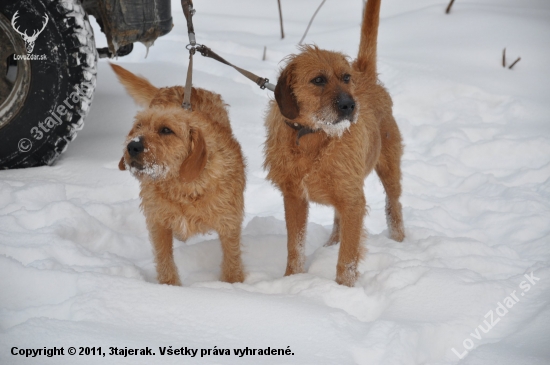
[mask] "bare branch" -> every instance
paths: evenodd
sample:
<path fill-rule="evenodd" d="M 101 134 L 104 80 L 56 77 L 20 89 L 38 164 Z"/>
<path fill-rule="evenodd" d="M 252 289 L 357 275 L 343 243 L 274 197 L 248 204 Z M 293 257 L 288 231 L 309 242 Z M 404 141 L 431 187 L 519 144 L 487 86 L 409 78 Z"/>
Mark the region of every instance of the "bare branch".
<path fill-rule="evenodd" d="M 303 36 L 299 42 L 298 44 L 301 45 L 305 38 L 314 19 L 321 8 L 324 4 L 326 0 L 323 0 L 315 12 L 310 20 L 310 21 Z"/>
<path fill-rule="evenodd" d="M 281 35 L 281 39 L 284 39 L 283 20 L 282 15 L 281 3 L 280 0 L 278 0 L 278 5 L 280 21 Z"/>
<path fill-rule="evenodd" d="M 446 14 L 449 14 L 451 10 L 451 8 L 455 0 L 451 0 L 447 8 L 446 9 Z"/>
<path fill-rule="evenodd" d="M 516 62 L 517 64 L 521 59 L 521 57 L 518 57 L 518 59 L 512 63 L 510 67 L 508 68 L 511 69 L 512 69 L 515 64 L 516 66 Z"/>

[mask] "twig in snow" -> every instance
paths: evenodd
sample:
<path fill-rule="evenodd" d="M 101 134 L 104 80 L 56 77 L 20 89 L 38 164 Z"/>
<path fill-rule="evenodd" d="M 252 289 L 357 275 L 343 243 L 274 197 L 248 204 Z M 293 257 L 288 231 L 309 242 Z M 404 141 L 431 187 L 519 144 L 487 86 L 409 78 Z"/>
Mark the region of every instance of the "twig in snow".
<path fill-rule="evenodd" d="M 503 53 L 502 62 L 502 66 L 505 67 L 506 67 L 506 48 L 504 48 Z"/>
<path fill-rule="evenodd" d="M 314 19 L 317 14 L 325 2 L 327 0 L 323 0 L 315 12 L 310 20 L 310 21 L 303 36 L 298 44 L 301 45 L 305 38 Z"/>
<path fill-rule="evenodd" d="M 521 59 L 521 57 L 518 57 L 518 59 L 512 63 L 510 67 L 508 68 L 511 69 L 512 69 L 515 64 L 516 66 L 516 62 L 517 64 Z"/>
<path fill-rule="evenodd" d="M 451 10 L 451 8 L 455 0 L 451 0 L 447 8 L 446 9 L 446 14 L 449 14 Z"/>
<path fill-rule="evenodd" d="M 280 21 L 281 35 L 281 39 L 284 39 L 283 20 L 282 17 L 282 13 L 281 4 L 280 0 L 278 0 L 278 5 Z"/>

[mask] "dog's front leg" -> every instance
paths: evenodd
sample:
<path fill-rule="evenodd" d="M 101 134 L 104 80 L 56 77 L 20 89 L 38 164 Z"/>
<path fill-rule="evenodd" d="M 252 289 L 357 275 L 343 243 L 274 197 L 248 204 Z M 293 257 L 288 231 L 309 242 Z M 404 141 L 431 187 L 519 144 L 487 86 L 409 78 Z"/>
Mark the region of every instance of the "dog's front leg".
<path fill-rule="evenodd" d="M 222 273 L 221 280 L 228 283 L 243 282 L 244 280 L 244 274 L 241 256 L 240 233 L 240 221 L 238 227 L 228 232 L 219 232 L 223 253 L 223 259 L 221 267 Z"/>
<path fill-rule="evenodd" d="M 287 245 L 288 251 L 287 266 L 285 276 L 304 272 L 306 227 L 307 223 L 308 209 L 308 202 L 297 190 L 283 192 L 284 196 L 284 203 L 287 232 Z"/>
<path fill-rule="evenodd" d="M 363 235 L 363 220 L 366 213 L 366 202 L 362 191 L 355 195 L 355 199 L 341 200 L 337 207 L 340 218 L 340 234 L 341 240 L 338 258 L 336 281 L 339 284 L 352 287 L 357 279 L 358 275 L 357 266 L 362 257 L 363 249 L 361 242 Z"/>
<path fill-rule="evenodd" d="M 160 224 L 153 222 L 148 224 L 152 243 L 154 248 L 158 282 L 162 284 L 176 285 L 180 287 L 181 283 L 173 256 L 173 233 L 171 229 L 166 228 Z"/>

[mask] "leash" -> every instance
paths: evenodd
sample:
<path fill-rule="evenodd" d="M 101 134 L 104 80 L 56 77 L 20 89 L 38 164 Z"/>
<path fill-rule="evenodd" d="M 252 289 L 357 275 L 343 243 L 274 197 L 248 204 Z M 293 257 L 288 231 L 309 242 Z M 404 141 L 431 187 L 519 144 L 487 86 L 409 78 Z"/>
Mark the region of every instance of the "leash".
<path fill-rule="evenodd" d="M 193 7 L 192 0 L 181 0 L 182 7 L 187 23 L 189 43 L 186 47 L 189 52 L 189 64 L 185 89 L 184 99 L 182 105 L 183 109 L 192 110 L 190 100 L 191 98 L 192 82 L 193 55 L 198 51 L 202 56 L 210 58 L 232 67 L 240 73 L 258 85 L 262 89 L 275 90 L 275 85 L 269 83 L 269 79 L 258 76 L 251 72 L 234 65 L 226 60 L 204 45 L 197 44 L 192 18 L 196 11 Z"/>
<path fill-rule="evenodd" d="M 182 103 L 182 107 L 185 109 L 192 111 L 191 104 L 190 99 L 191 101 L 192 83 L 192 78 L 193 60 L 193 56 L 195 52 L 195 48 L 191 48 L 190 50 L 189 48 L 189 64 L 187 72 L 186 82 L 184 90 L 184 98 Z"/>
<path fill-rule="evenodd" d="M 193 64 L 193 57 L 197 51 L 203 56 L 213 59 L 228 66 L 232 67 L 240 73 L 258 85 L 262 90 L 266 88 L 275 92 L 275 85 L 269 83 L 269 79 L 258 76 L 251 72 L 234 65 L 223 58 L 206 46 L 196 43 L 196 37 L 192 18 L 196 11 L 193 7 L 192 0 L 181 0 L 182 7 L 187 23 L 189 42 L 186 48 L 189 52 L 189 64 L 187 74 L 184 97 L 182 105 L 183 108 L 191 111 L 192 74 Z M 296 138 L 296 145 L 299 145 L 299 139 L 308 134 L 317 132 L 320 130 L 314 130 L 309 127 L 293 122 L 285 121 L 287 125 L 298 132 Z"/>

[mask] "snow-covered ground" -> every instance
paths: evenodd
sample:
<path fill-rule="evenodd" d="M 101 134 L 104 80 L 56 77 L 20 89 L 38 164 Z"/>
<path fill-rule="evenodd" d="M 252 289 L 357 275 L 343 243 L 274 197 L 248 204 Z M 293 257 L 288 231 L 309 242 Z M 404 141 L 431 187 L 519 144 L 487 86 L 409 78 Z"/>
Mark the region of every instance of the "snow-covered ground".
<path fill-rule="evenodd" d="M 218 92 L 230 106 L 232 126 L 247 159 L 246 216 L 243 233 L 244 261 L 248 274 L 245 283 L 232 285 L 218 281 L 221 249 L 216 235 L 196 237 L 186 243 L 175 241 L 175 258 L 184 287 L 163 286 L 156 282 L 152 252 L 139 204 L 137 180 L 117 169 L 125 137 L 137 109 L 104 60 L 100 61 L 96 95 L 85 127 L 55 166 L 0 172 L 0 363 L 5 364 L 390 364 L 550 364 L 550 2 L 546 0 L 457 0 L 450 15 L 443 14 L 448 0 L 383 0 L 379 38 L 379 73 L 394 99 L 394 111 L 406 145 L 403 160 L 403 204 L 407 238 L 400 244 L 389 239 L 384 216 L 384 191 L 376 175 L 364 183 L 369 209 L 366 259 L 360 265 L 361 276 L 353 289 L 334 283 L 338 247 L 321 247 L 331 232 L 332 209 L 313 205 L 309 218 L 306 274 L 283 278 L 286 261 L 286 235 L 281 194 L 267 182 L 262 167 L 263 115 L 271 95 L 226 66 L 200 56 L 195 59 L 194 85 Z M 275 81 L 281 58 L 293 52 L 320 0 L 282 0 L 286 39 L 280 40 L 276 0 L 197 0 L 194 21 L 198 40 L 236 64 Z M 173 0 L 174 30 L 156 42 L 145 59 L 145 47 L 138 45 L 130 56 L 114 61 L 160 86 L 184 84 L 187 65 L 186 30 L 179 0 Z M 305 41 L 355 56 L 358 47 L 362 0 L 328 0 L 319 13 Z M 156 356 L 68 356 L 68 347 L 96 347 L 151 348 Z M 12 348 L 34 349 L 64 347 L 65 356 L 31 358 L 11 355 Z M 290 349 L 290 355 L 234 355 L 234 349 Z M 196 357 L 161 355 L 159 347 L 198 349 Z M 521 55 L 521 61 L 511 70 L 501 67 L 502 48 L 507 47 L 508 64 Z M 230 349 L 232 355 L 201 355 L 201 350 Z M 267 60 L 261 61 L 265 45 Z"/>

